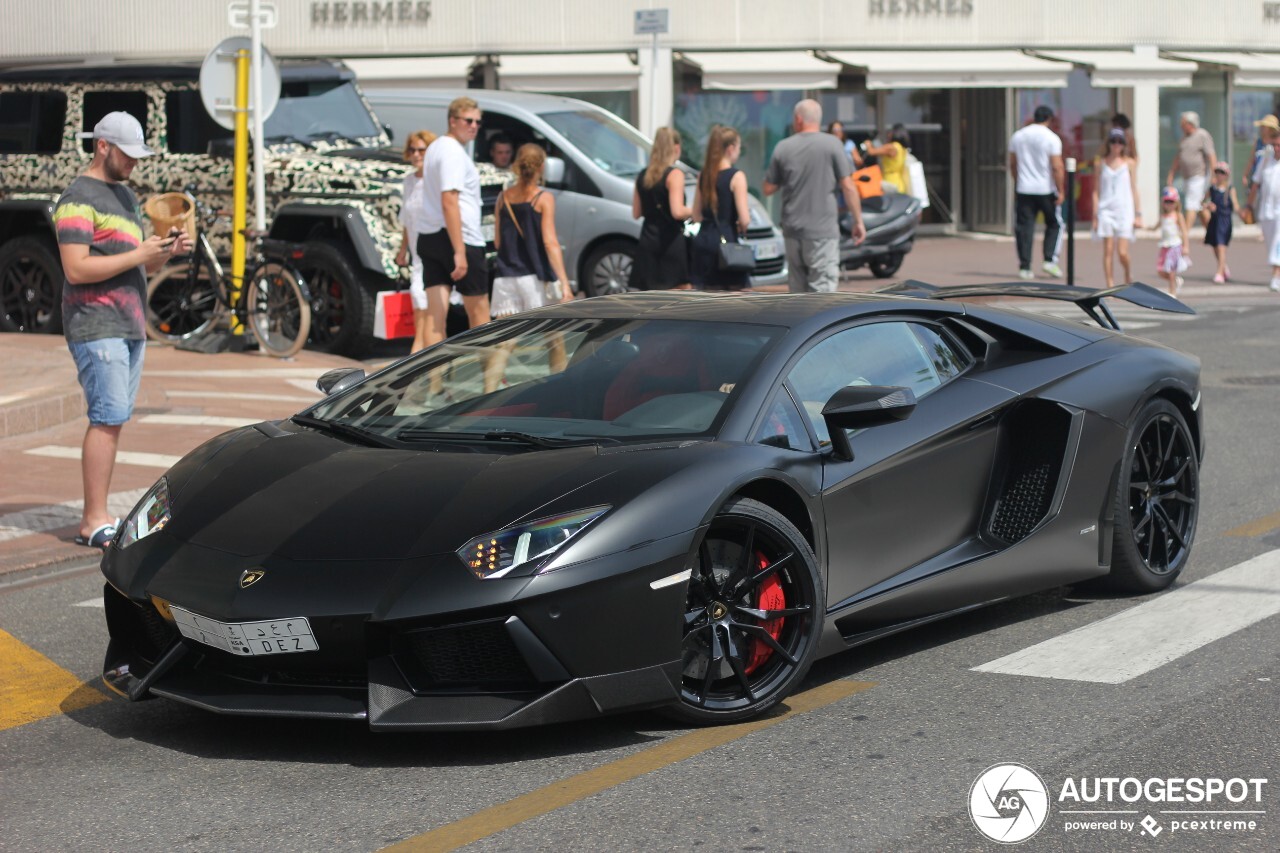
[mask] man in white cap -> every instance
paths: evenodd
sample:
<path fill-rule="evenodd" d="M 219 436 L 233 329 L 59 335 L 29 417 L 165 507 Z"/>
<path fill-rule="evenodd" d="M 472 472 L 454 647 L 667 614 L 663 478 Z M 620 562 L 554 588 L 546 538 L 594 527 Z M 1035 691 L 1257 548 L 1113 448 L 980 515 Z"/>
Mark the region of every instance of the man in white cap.
<path fill-rule="evenodd" d="M 54 219 L 65 278 L 62 297 L 63 329 L 85 394 L 89 423 L 82 446 L 84 505 L 76 542 L 105 550 L 116 534 L 116 522 L 108 512 L 107 499 L 121 428 L 131 415 L 140 380 L 145 349 L 144 309 L 147 278 L 170 258 L 191 251 L 191 240 L 179 229 L 145 238 L 137 198 L 125 185 L 138 159 L 155 154 L 146 144 L 141 124 L 127 112 L 113 112 L 103 117 L 91 132 L 77 135 L 94 140 L 94 156 L 87 170 L 73 181 L 56 203 Z"/>

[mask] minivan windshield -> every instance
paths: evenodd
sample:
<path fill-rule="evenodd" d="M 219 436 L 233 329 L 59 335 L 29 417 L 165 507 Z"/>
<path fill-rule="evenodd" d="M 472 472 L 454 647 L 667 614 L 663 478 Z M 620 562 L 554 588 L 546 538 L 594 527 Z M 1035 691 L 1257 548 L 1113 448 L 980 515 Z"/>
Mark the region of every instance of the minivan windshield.
<path fill-rule="evenodd" d="M 593 110 L 572 110 L 540 114 L 542 118 L 569 142 L 580 150 L 599 167 L 620 177 L 633 178 L 647 167 L 650 148 L 650 143 L 634 128 L 606 112 Z"/>
<path fill-rule="evenodd" d="M 310 143 L 318 141 L 365 141 L 380 134 L 380 130 L 351 80 L 287 81 L 283 84 L 277 106 L 264 123 L 264 136 L 267 141 L 293 141 Z"/>

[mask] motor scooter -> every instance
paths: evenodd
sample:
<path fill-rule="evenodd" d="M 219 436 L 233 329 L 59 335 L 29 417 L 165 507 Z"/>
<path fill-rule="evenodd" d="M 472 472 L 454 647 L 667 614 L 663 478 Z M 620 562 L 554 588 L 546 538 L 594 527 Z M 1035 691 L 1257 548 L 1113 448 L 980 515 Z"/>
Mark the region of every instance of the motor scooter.
<path fill-rule="evenodd" d="M 863 219 L 867 232 L 865 240 L 855 247 L 852 237 L 852 216 L 845 210 L 839 216 L 840 238 L 840 267 L 851 271 L 866 265 L 876 278 L 888 278 L 898 271 L 907 253 L 911 251 L 922 211 L 921 202 L 912 195 L 893 192 L 861 199 Z"/>

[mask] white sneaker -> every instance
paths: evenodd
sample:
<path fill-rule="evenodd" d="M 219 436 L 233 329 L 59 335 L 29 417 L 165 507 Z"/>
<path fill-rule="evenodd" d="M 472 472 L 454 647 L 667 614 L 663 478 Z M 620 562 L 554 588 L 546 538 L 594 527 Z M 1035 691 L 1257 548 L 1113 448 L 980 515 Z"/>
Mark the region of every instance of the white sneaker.
<path fill-rule="evenodd" d="M 1274 292 L 1280 292 L 1280 277 L 1276 277 L 1271 280 L 1269 287 L 1270 290 Z"/>
<path fill-rule="evenodd" d="M 1063 272 L 1057 263 L 1049 262 L 1045 262 L 1042 267 L 1043 272 L 1047 275 L 1054 278 L 1059 278 L 1063 277 Z"/>
<path fill-rule="evenodd" d="M 1018 275 L 1020 279 L 1025 280 L 1030 280 L 1034 278 L 1033 272 L 1029 269 L 1020 269 Z"/>

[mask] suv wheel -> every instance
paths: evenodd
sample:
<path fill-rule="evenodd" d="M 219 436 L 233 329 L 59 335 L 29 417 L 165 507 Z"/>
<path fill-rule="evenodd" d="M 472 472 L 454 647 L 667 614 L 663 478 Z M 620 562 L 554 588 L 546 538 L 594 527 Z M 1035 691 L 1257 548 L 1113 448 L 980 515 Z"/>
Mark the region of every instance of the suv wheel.
<path fill-rule="evenodd" d="M 58 333 L 62 331 L 61 301 L 64 276 L 56 248 L 48 238 L 35 235 L 27 235 L 10 240 L 0 248 L 0 332 L 17 332 Z"/>
<path fill-rule="evenodd" d="M 308 242 L 298 266 L 311 295 L 312 320 L 309 344 L 320 351 L 354 355 L 363 350 L 371 340 L 374 309 L 372 296 L 362 283 L 356 264 L 346 253 L 333 246 L 318 242 Z"/>
<path fill-rule="evenodd" d="M 586 297 L 609 295 L 628 292 L 636 247 L 634 243 L 622 240 L 610 240 L 599 245 L 589 254 L 583 264 L 581 280 Z"/>

